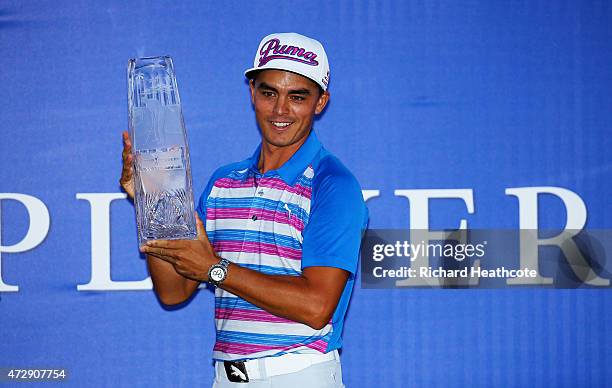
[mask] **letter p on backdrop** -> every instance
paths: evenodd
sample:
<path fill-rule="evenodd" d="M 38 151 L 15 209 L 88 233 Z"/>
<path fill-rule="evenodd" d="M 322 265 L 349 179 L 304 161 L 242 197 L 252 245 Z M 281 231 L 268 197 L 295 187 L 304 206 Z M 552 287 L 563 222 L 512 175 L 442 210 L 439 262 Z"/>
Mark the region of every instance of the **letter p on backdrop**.
<path fill-rule="evenodd" d="M 24 252 L 34 248 L 44 241 L 49 230 L 50 220 L 48 209 L 42 201 L 35 197 L 26 194 L 10 193 L 0 193 L 0 292 L 5 292 L 9 291 L 18 292 L 18 286 L 6 284 L 2 279 L 2 253 L 15 253 Z M 1 200 L 14 200 L 19 202 L 24 205 L 28 213 L 29 219 L 29 223 L 27 231 L 25 235 L 21 240 L 14 244 L 5 246 L 2 236 L 2 225 Z"/>

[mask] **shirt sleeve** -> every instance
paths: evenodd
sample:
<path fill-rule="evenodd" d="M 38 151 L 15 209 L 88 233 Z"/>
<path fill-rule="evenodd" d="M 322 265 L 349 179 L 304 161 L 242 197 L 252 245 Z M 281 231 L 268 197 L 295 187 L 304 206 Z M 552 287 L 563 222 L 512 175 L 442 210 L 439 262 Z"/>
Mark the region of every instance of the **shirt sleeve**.
<path fill-rule="evenodd" d="M 307 224 L 303 232 L 302 255 L 302 268 L 314 266 L 325 266 L 341 268 L 349 272 L 354 276 L 356 272 L 362 235 L 367 226 L 368 214 L 360 187 L 357 181 L 347 169 L 325 174 L 319 179 L 315 176 L 313 183 L 313 191 L 310 216 Z"/>
<path fill-rule="evenodd" d="M 206 224 L 206 217 L 207 201 L 210 194 L 213 186 L 216 179 L 216 172 L 211 177 L 205 189 L 201 195 L 199 199 L 196 211 L 197 211 L 198 215 L 204 224 Z"/>
<path fill-rule="evenodd" d="M 198 204 L 196 210 L 200 218 L 206 227 L 206 216 L 209 198 L 214 187 L 214 183 L 221 178 L 230 172 L 233 168 L 234 164 L 224 166 L 217 169 L 212 175 L 199 199 Z"/>

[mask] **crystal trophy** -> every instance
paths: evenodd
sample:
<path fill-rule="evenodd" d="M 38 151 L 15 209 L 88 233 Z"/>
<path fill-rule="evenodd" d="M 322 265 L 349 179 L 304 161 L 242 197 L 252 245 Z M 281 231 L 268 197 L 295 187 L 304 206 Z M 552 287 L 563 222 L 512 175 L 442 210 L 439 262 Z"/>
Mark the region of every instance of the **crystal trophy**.
<path fill-rule="evenodd" d="M 186 132 L 172 59 L 168 56 L 131 59 L 128 64 L 128 97 L 129 131 L 134 159 L 134 171 L 135 203 L 139 246 L 149 240 L 164 239 L 195 239 L 197 234 L 194 212 L 194 204 L 188 146 Z"/>

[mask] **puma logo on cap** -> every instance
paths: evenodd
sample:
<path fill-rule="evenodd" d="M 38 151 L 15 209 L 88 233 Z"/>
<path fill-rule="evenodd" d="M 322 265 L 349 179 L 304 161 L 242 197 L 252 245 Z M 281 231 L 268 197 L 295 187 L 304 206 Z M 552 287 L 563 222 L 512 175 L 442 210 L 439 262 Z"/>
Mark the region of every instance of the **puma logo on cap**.
<path fill-rule="evenodd" d="M 301 47 L 288 45 L 282 45 L 279 39 L 273 38 L 263 44 L 260 51 L 259 66 L 260 67 L 272 60 L 277 59 L 282 59 L 291 60 L 314 66 L 318 66 L 318 61 L 316 61 L 316 54 Z"/>

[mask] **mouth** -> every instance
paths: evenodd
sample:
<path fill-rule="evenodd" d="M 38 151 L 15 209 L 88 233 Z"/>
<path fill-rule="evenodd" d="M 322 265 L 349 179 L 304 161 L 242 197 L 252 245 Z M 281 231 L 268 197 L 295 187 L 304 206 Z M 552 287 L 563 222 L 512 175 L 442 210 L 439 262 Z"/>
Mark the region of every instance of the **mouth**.
<path fill-rule="evenodd" d="M 280 121 L 270 121 L 270 122 L 274 128 L 281 131 L 286 129 L 294 122 Z"/>

